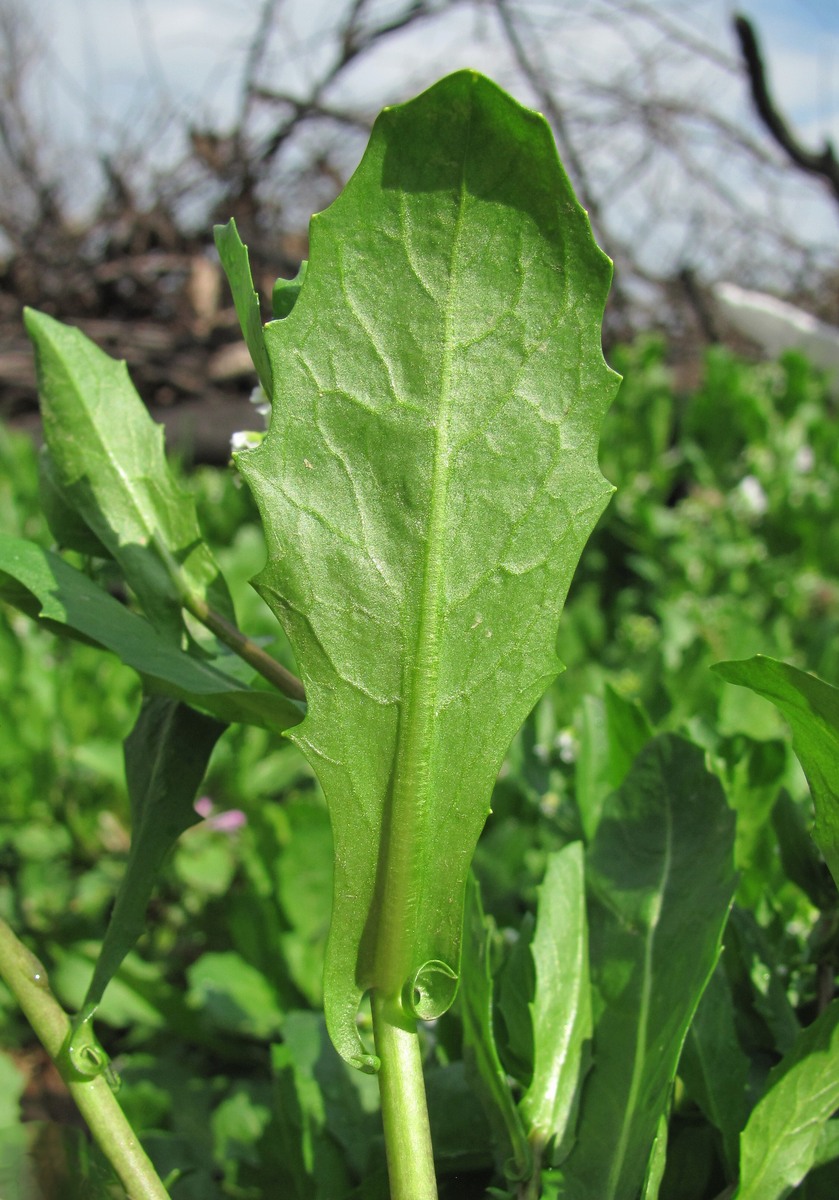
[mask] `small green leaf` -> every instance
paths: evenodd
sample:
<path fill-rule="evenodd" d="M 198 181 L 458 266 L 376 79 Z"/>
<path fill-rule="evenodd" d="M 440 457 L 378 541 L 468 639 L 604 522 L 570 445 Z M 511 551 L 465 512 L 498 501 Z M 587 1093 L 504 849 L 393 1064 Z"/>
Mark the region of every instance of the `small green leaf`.
<path fill-rule="evenodd" d="M 79 1030 L 99 1004 L 105 989 L 124 958 L 145 929 L 145 914 L 161 865 L 180 834 L 200 820 L 193 807 L 196 793 L 205 773 L 212 750 L 226 726 L 174 700 L 157 696 L 145 698 L 138 719 L 125 744 L 126 775 L 132 818 L 131 844 L 127 865 L 83 1007 Z"/>
<path fill-rule="evenodd" d="M 617 380 L 603 362 L 599 329 L 611 270 L 563 173 L 548 124 L 474 72 L 463 71 L 379 117 L 362 162 L 337 202 L 311 222 L 311 257 L 304 285 L 289 316 L 264 327 L 274 384 L 271 425 L 265 441 L 236 460 L 257 499 L 266 532 L 269 561 L 255 583 L 289 634 L 306 688 L 310 713 L 295 738 L 317 771 L 331 809 L 336 863 L 334 906 L 325 972 L 325 1009 L 332 1038 L 347 1060 L 370 1062 L 356 1029 L 361 994 L 375 987 L 399 1006 L 430 963 L 435 984 L 457 975 L 466 877 L 499 767 L 516 730 L 559 668 L 555 653 L 558 618 L 579 554 L 611 491 L 597 466 L 597 433 Z M 444 986 L 434 1014 L 451 1001 L 455 987 Z"/>
<path fill-rule="evenodd" d="M 804 813 L 786 790 L 782 788 L 772 812 L 772 822 L 785 875 L 803 891 L 818 910 L 826 910 L 836 906 L 836 889 L 826 864 L 808 832 Z"/>
<path fill-rule="evenodd" d="M 534 1035 L 534 1068 L 532 1081 L 519 1106 L 531 1141 L 541 1147 L 554 1146 L 551 1158 L 555 1166 L 561 1161 L 566 1133 L 573 1133 L 570 1120 L 578 1102 L 583 1070 L 583 1050 L 592 1035 L 592 1024 L 583 851 L 582 844 L 576 841 L 550 857 L 539 895 L 537 921 L 532 946 L 536 978 L 532 1015 Z"/>
<path fill-rule="evenodd" d="M 735 886 L 733 862 L 734 820 L 717 779 L 706 771 L 703 750 L 674 735 L 661 735 L 649 743 L 635 761 L 621 788 L 607 800 L 585 867 L 589 893 L 589 931 L 594 1021 L 593 1064 L 584 1084 L 574 1147 L 560 1170 L 567 1200 L 635 1200 L 642 1186 L 661 1117 L 666 1111 L 685 1035 L 720 952 L 722 934 Z"/>
<path fill-rule="evenodd" d="M 212 1028 L 242 1037 L 269 1041 L 277 1036 L 281 1028 L 284 1016 L 276 990 L 264 974 L 234 951 L 204 953 L 187 971 L 189 986 L 188 1002 L 191 1009 L 199 1011 L 204 1022 Z"/>
<path fill-rule="evenodd" d="M 804 1177 L 816 1159 L 823 1130 L 839 1106 L 839 1001 L 834 1001 L 816 1021 L 801 1033 L 792 1049 L 769 1076 L 765 1093 L 752 1112 L 741 1139 L 740 1181 L 735 1200 L 783 1200 Z"/>
<path fill-rule="evenodd" d="M 815 807 L 816 818 L 813 836 L 825 858 L 835 881 L 839 887 L 839 689 L 795 667 L 758 654 L 751 659 L 718 663 L 713 668 L 728 682 L 749 688 L 775 703 L 792 728 L 793 746 L 809 782 Z"/>
<path fill-rule="evenodd" d="M 124 663 L 140 673 L 149 689 L 177 698 L 228 723 L 239 722 L 254 724 L 281 732 L 301 720 L 306 708 L 278 692 L 250 688 L 202 659 L 191 656 L 166 642 L 143 617 L 133 613 L 60 557 L 26 540 L 0 535 L 0 597 L 59 632 L 73 633 L 116 654 Z"/>
<path fill-rule="evenodd" d="M 274 286 L 272 296 L 272 303 L 273 315 L 275 319 L 282 319 L 288 316 L 296 302 L 305 280 L 308 264 L 307 260 L 303 260 L 297 273 L 293 279 L 278 278 Z"/>
<path fill-rule="evenodd" d="M 641 705 L 624 698 L 607 684 L 603 698 L 587 695 L 583 702 L 583 719 L 579 754 L 576 772 L 576 800 L 585 837 L 589 843 L 595 835 L 606 797 L 621 785 L 634 759 L 654 733 Z"/>
<path fill-rule="evenodd" d="M 265 345 L 259 298 L 255 288 L 251 271 L 247 246 L 240 239 L 235 222 L 232 218 L 225 226 L 219 225 L 214 228 L 216 247 L 233 295 L 234 304 L 242 332 L 262 388 L 268 398 L 272 393 L 272 376 L 271 365 Z"/>
<path fill-rule="evenodd" d="M 467 1074 L 481 1102 L 493 1131 L 499 1165 L 509 1177 L 519 1180 L 527 1179 L 532 1171 L 532 1157 L 523 1125 L 498 1054 L 493 1026 L 493 983 L 490 965 L 490 933 L 483 913 L 479 886 L 474 876 L 470 874 L 467 887 L 463 955 L 463 974 L 460 1001 L 464 1032 L 464 1058 Z"/>
<path fill-rule="evenodd" d="M 201 534 L 192 497 L 177 482 L 164 456 L 163 428 L 153 422 L 132 384 L 124 364 L 109 357 L 76 328 L 68 327 L 41 313 L 26 308 L 23 319 L 35 346 L 43 426 L 55 488 L 60 498 L 68 503 L 117 563 L 152 623 L 179 645 L 182 637 L 181 590 L 184 584 L 229 620 L 235 620 L 229 592 Z M 171 562 L 175 563 L 184 583 L 172 577 Z"/>

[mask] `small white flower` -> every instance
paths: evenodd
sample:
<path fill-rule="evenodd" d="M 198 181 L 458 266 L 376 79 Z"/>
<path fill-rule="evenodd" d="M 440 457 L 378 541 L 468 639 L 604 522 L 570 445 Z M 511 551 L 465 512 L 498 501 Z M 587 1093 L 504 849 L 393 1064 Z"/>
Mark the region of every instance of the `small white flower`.
<path fill-rule="evenodd" d="M 265 436 L 265 432 L 255 431 L 237 431 L 232 434 L 230 439 L 231 453 L 249 450 L 254 448 L 260 444 Z"/>
<path fill-rule="evenodd" d="M 559 755 L 560 760 L 565 763 L 571 763 L 575 761 L 577 756 L 577 747 L 576 740 L 573 733 L 570 729 L 564 729 L 557 734 L 555 741 L 555 745 Z"/>
<path fill-rule="evenodd" d="M 757 516 L 763 516 L 768 509 L 768 499 L 764 490 L 757 478 L 752 475 L 747 475 L 741 481 L 737 489 L 746 511 Z"/>
<path fill-rule="evenodd" d="M 802 445 L 796 452 L 793 461 L 794 470 L 799 473 L 808 473 L 813 469 L 815 462 L 815 456 L 812 448 L 808 445 Z"/>

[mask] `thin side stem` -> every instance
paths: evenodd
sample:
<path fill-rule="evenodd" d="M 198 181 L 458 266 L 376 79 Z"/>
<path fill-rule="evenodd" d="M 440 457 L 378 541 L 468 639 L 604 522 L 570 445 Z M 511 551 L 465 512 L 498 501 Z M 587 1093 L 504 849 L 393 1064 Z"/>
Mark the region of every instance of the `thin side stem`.
<path fill-rule="evenodd" d="M 183 606 L 219 639 L 225 645 L 245 661 L 279 690 L 293 699 L 305 702 L 305 691 L 301 680 L 212 608 L 202 598 L 185 591 L 181 597 Z"/>
<path fill-rule="evenodd" d="M 15 997 L 37 1036 L 59 1070 L 78 1108 L 93 1136 L 110 1162 L 131 1200 L 170 1200 L 169 1195 L 121 1109 L 104 1075 L 80 1081 L 63 1052 L 71 1030 L 70 1020 L 50 992 L 45 971 L 38 959 L 22 944 L 5 922 L 0 919 L 0 976 Z"/>
<path fill-rule="evenodd" d="M 153 542 L 157 551 L 163 560 L 175 587 L 182 606 L 207 628 L 225 645 L 250 665 L 269 682 L 286 695 L 298 701 L 306 702 L 305 692 L 302 681 L 244 634 L 238 628 L 210 606 L 202 597 L 192 592 L 179 565 L 161 537 L 153 536 Z"/>
<path fill-rule="evenodd" d="M 396 1006 L 374 991 L 372 999 L 373 1028 L 377 1055 L 382 1063 L 378 1074 L 391 1196 L 391 1200 L 437 1200 L 437 1190 L 424 1081 L 418 1036 L 415 1027 L 411 1030 L 395 1022 L 391 1016 Z"/>

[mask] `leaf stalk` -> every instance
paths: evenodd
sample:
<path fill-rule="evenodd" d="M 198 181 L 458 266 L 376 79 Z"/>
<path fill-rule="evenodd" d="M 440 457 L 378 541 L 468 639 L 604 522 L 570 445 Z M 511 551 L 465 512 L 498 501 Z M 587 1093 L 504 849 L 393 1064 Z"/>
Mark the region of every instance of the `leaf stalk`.
<path fill-rule="evenodd" d="M 391 1196 L 391 1200 L 436 1200 L 438 1196 L 419 1041 L 415 1022 L 408 1024 L 401 1012 L 401 1006 L 374 990 L 372 998 L 373 1029 L 377 1054 L 382 1062 L 378 1075 Z"/>

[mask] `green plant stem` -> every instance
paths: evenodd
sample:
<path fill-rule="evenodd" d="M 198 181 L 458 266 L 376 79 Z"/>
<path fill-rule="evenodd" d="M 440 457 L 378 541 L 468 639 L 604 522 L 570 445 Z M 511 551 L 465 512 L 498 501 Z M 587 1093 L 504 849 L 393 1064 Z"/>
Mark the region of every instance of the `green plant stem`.
<path fill-rule="evenodd" d="M 373 1026 L 376 1051 L 382 1063 L 378 1074 L 391 1196 L 391 1200 L 437 1200 L 437 1188 L 419 1041 L 415 1026 L 410 1028 L 392 1018 L 399 1006 L 374 991 L 372 999 Z"/>
<path fill-rule="evenodd" d="M 305 702 L 306 696 L 301 680 L 212 608 L 201 598 L 189 592 L 182 592 L 181 597 L 182 605 L 220 640 L 225 645 L 250 665 L 260 674 L 282 692 L 293 699 Z"/>
<path fill-rule="evenodd" d="M 37 1036 L 59 1070 L 80 1112 L 101 1149 L 110 1162 L 131 1200 L 169 1200 L 169 1195 L 122 1111 L 104 1075 L 82 1081 L 70 1064 L 65 1049 L 71 1029 L 70 1020 L 50 992 L 45 971 L 38 959 L 22 944 L 5 922 L 0 919 L 0 976 L 15 997 Z"/>
<path fill-rule="evenodd" d="M 519 1183 L 516 1195 L 518 1200 L 539 1200 L 541 1193 L 541 1167 L 544 1144 L 540 1136 L 530 1140 L 530 1146 L 532 1154 L 532 1167 L 529 1177 Z"/>
<path fill-rule="evenodd" d="M 302 681 L 244 634 L 238 628 L 210 606 L 202 597 L 192 592 L 179 565 L 161 537 L 153 536 L 153 544 L 164 562 L 176 589 L 182 606 L 207 628 L 225 645 L 250 665 L 270 683 L 290 698 L 303 702 L 307 699 Z"/>

